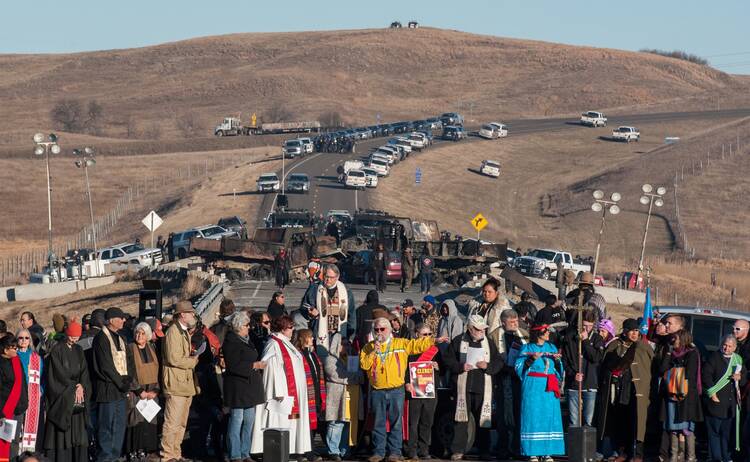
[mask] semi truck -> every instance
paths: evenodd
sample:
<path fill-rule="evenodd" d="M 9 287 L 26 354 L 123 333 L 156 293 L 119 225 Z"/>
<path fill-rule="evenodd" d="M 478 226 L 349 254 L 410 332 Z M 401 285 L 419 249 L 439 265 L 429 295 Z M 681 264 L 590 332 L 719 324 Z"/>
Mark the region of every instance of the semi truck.
<path fill-rule="evenodd" d="M 225 117 L 221 123 L 214 127 L 214 135 L 218 137 L 229 136 L 274 134 L 297 133 L 305 133 L 318 132 L 321 127 L 320 122 L 316 121 L 285 122 L 267 123 L 256 123 L 257 119 L 253 116 L 250 123 L 245 126 L 240 117 Z"/>

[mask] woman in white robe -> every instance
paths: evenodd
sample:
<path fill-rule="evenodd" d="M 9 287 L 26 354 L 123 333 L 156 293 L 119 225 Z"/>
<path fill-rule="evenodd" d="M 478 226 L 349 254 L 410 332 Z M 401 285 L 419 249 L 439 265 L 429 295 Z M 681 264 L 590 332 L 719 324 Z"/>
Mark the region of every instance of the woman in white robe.
<path fill-rule="evenodd" d="M 272 333 L 267 342 L 261 358 L 267 365 L 263 372 L 263 383 L 265 395 L 265 402 L 256 406 L 250 453 L 263 453 L 263 431 L 269 428 L 289 430 L 290 455 L 296 454 L 302 457 L 311 450 L 306 378 L 302 354 L 291 343 L 294 324 L 290 316 L 283 316 L 273 320 Z M 290 377 L 294 378 L 297 401 L 292 414 L 278 412 L 273 408 L 285 398 L 294 400 L 294 392 L 288 388 L 287 371 L 291 373 Z"/>

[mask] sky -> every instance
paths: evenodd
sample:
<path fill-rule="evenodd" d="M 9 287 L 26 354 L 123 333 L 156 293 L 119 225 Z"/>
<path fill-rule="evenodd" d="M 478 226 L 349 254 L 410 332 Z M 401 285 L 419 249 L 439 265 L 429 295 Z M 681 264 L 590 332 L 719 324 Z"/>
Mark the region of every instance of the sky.
<path fill-rule="evenodd" d="M 242 32 L 270 32 L 375 28 L 386 27 L 393 19 L 405 22 L 414 19 L 424 25 L 481 34 L 629 50 L 649 48 L 681 50 L 707 58 L 713 66 L 727 72 L 750 74 L 750 4 L 745 0 L 721 0 L 714 2 L 663 0 L 611 2 L 532 0 L 502 1 L 461 0 L 457 2 L 410 0 L 380 0 L 372 2 L 334 0 L 313 2 L 292 0 L 267 2 L 246 0 L 223 1 L 191 0 L 135 0 L 123 1 L 99 0 L 4 0 L 0 19 L 0 53 L 57 53 L 138 47 L 203 36 Z"/>

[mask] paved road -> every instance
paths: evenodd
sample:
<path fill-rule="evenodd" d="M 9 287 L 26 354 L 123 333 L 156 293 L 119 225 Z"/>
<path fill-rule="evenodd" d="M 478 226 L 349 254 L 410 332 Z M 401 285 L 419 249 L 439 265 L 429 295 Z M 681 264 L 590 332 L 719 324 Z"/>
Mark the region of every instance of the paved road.
<path fill-rule="evenodd" d="M 383 144 L 386 139 L 379 138 L 358 143 L 354 154 L 341 154 L 319 153 L 298 160 L 288 161 L 285 168 L 287 177 L 290 172 L 307 173 L 311 179 L 311 190 L 309 194 L 288 195 L 290 208 L 302 208 L 312 210 L 317 215 L 332 209 L 346 209 L 351 211 L 355 210 L 355 199 L 359 208 L 366 208 L 368 204 L 368 196 L 371 190 L 357 192 L 345 188 L 336 182 L 336 167 L 346 160 L 365 157 L 371 149 Z M 750 116 L 750 108 L 715 111 L 700 111 L 634 114 L 626 115 L 608 115 L 609 126 L 630 125 L 658 122 L 671 122 L 683 120 L 706 120 Z M 509 136 L 522 136 L 526 134 L 567 130 L 588 130 L 580 125 L 577 119 L 565 118 L 550 118 L 548 119 L 527 119 L 505 120 L 509 128 Z M 261 208 L 261 218 L 266 216 L 272 209 L 275 202 L 275 195 L 266 195 Z M 424 155 L 436 147 L 449 142 L 437 140 L 434 146 L 418 155 Z M 479 137 L 470 137 L 464 142 L 482 142 Z M 479 126 L 467 126 L 468 131 L 476 130 Z"/>

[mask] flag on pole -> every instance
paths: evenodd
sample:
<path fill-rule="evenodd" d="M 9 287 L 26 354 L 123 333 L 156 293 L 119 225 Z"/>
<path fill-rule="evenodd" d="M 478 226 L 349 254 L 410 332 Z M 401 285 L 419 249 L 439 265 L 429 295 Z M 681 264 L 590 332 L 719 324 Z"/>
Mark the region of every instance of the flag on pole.
<path fill-rule="evenodd" d="M 643 315 L 640 326 L 640 331 L 643 335 L 648 334 L 653 316 L 653 312 L 652 308 L 650 292 L 650 287 L 646 287 L 646 291 Z"/>

